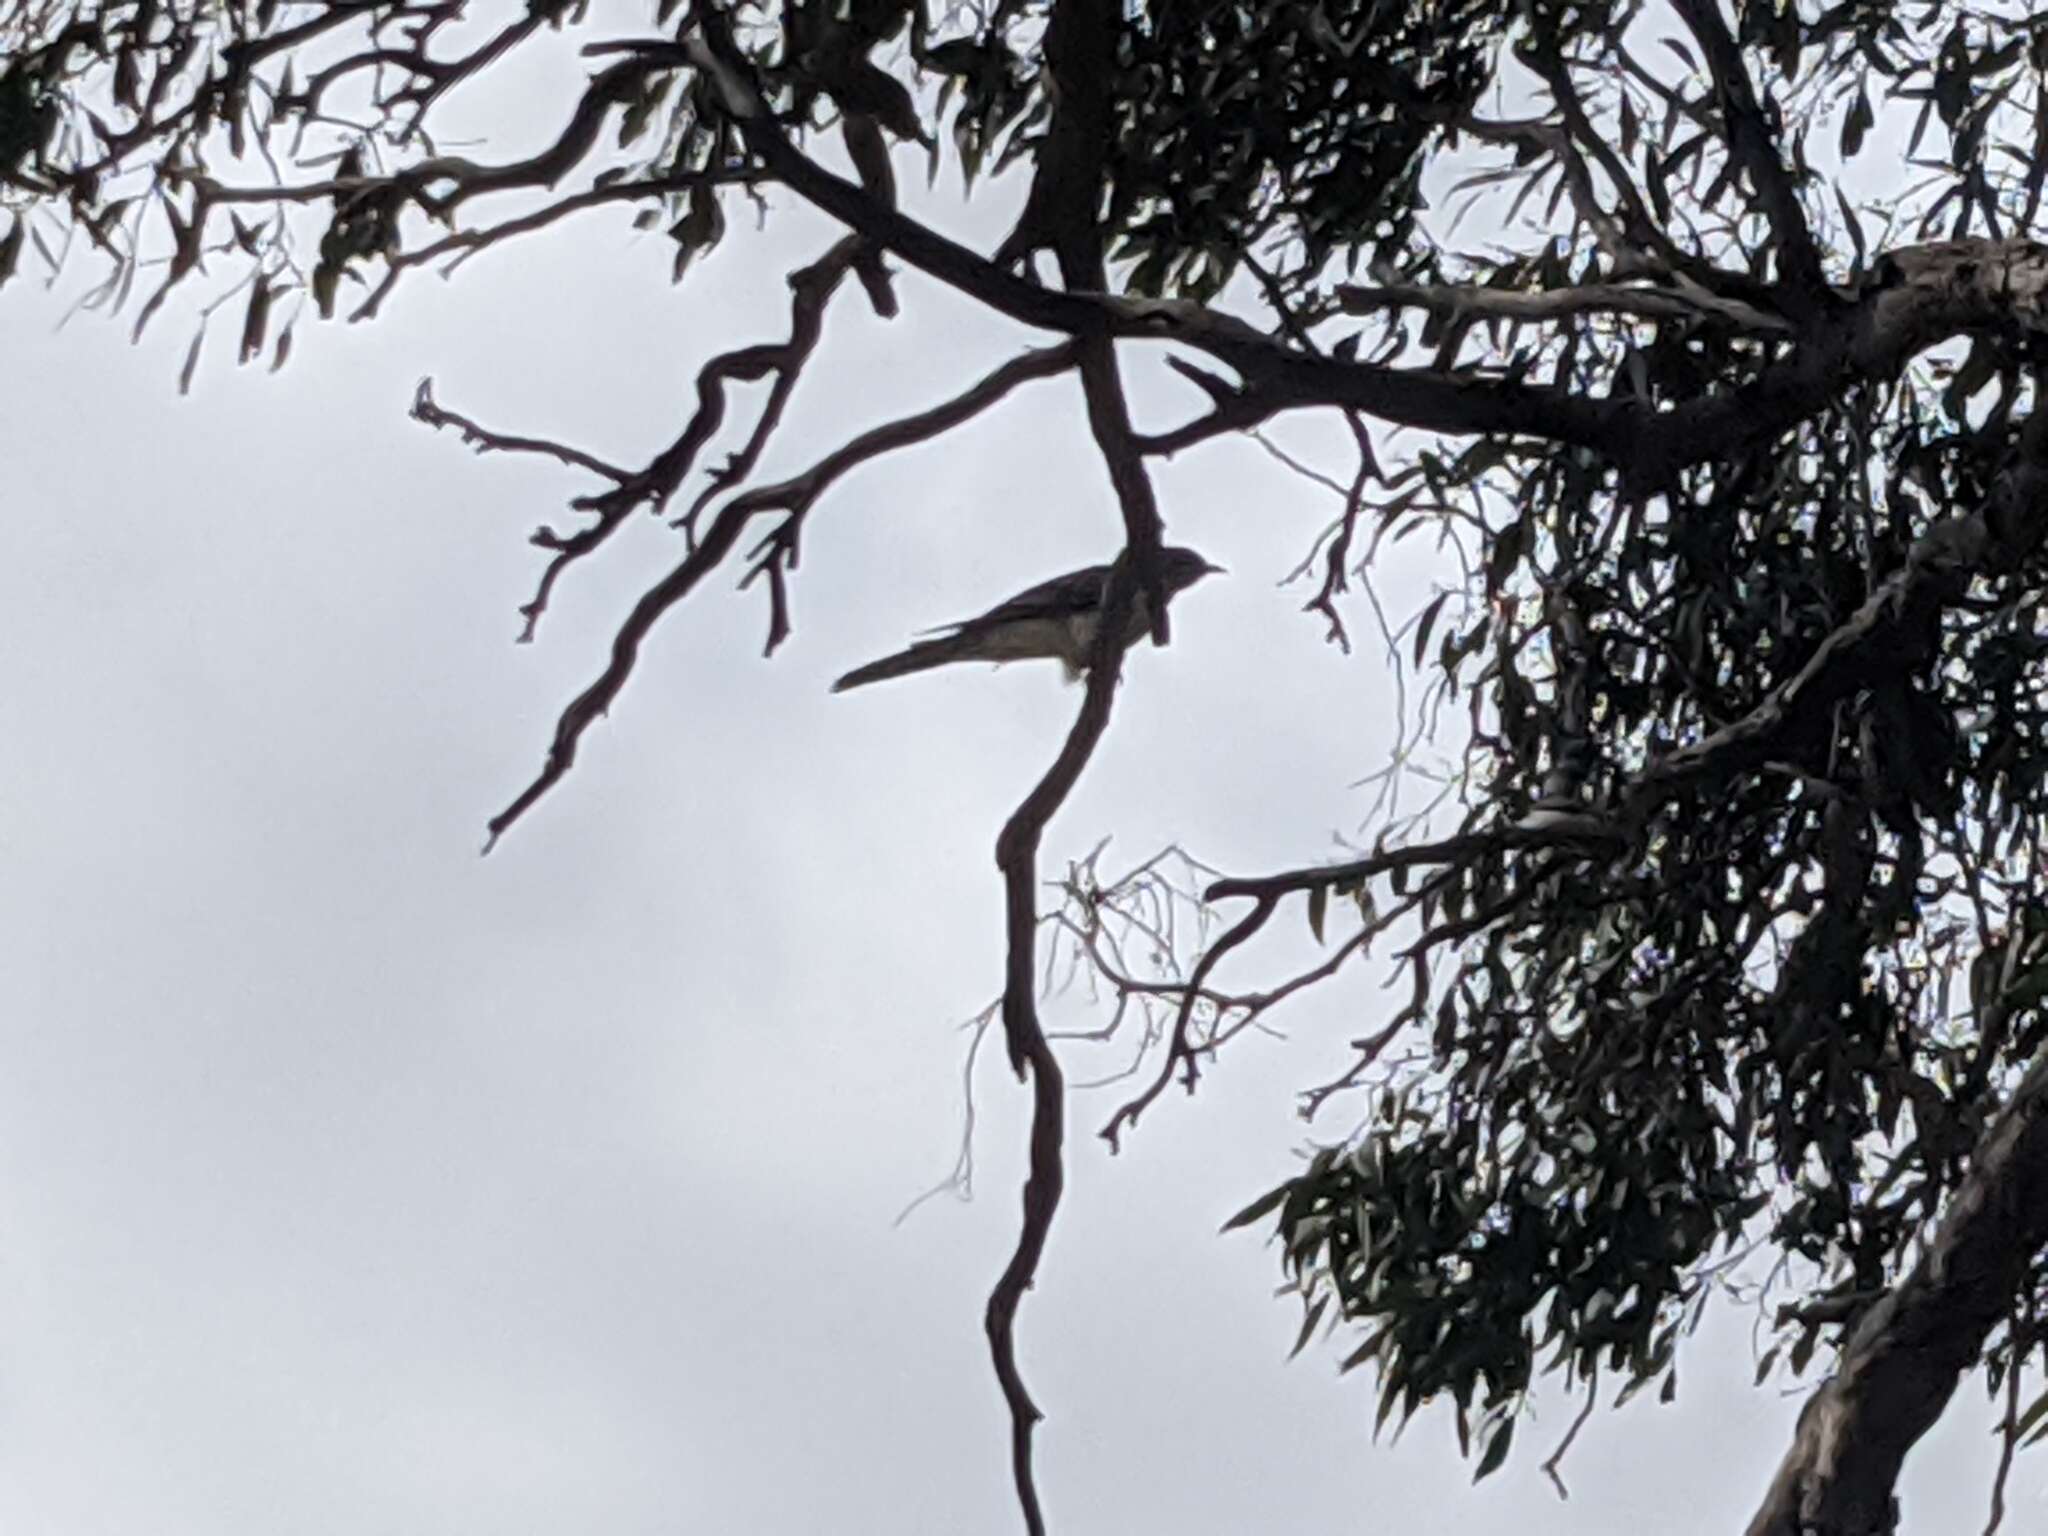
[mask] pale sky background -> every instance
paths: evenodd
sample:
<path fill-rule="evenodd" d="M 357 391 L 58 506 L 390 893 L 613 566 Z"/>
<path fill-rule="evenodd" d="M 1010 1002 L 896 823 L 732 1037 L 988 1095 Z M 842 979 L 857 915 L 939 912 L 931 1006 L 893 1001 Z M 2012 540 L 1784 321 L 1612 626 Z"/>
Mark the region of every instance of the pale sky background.
<path fill-rule="evenodd" d="M 544 462 L 477 458 L 405 418 L 423 372 L 451 409 L 639 463 L 680 428 L 699 365 L 720 347 L 784 333 L 784 273 L 834 232 L 794 209 L 765 237 L 736 209 L 734 236 L 678 290 L 666 286 L 667 246 L 614 213 L 484 256 L 449 284 L 415 274 L 372 327 L 306 326 L 282 375 L 230 368 L 234 324 L 219 325 L 191 399 L 173 388 L 192 313 L 173 305 L 143 345 L 19 281 L 0 301 L 0 527 L 0 1528 L 11 1536 L 1009 1532 L 1018 1527 L 980 1309 L 1014 1237 L 1026 1097 L 991 1049 L 980 1062 L 977 1198 L 891 1219 L 951 1165 L 962 1111 L 960 1023 L 1000 985 L 996 828 L 1055 752 L 1080 697 L 1051 666 L 956 670 L 834 698 L 835 674 L 1047 575 L 1113 554 L 1120 526 L 1070 380 L 1036 384 L 952 439 L 859 470 L 813 514 L 789 646 L 763 663 L 764 602 L 722 583 L 671 615 L 572 776 L 484 860 L 482 825 L 536 769 L 558 708 L 593 676 L 624 607 L 678 552 L 652 521 L 567 577 L 534 646 L 511 644 L 542 558 L 524 540 L 590 483 Z M 1076 1099 L 1066 1203 L 1021 1327 L 1049 1515 L 1061 1535 L 1458 1529 L 1475 1535 L 1740 1530 L 1784 1447 L 1798 1399 L 1750 1387 L 1748 1314 L 1724 1310 L 1681 1359 L 1680 1401 L 1596 1415 L 1567 1461 L 1568 1505 L 1537 1470 L 1572 1411 L 1547 1398 L 1502 1473 L 1473 1490 L 1441 1410 L 1374 1446 L 1372 1373 L 1335 1376 L 1347 1336 L 1285 1362 L 1300 1316 L 1261 1237 L 1216 1228 L 1356 1112 L 1301 1126 L 1293 1092 L 1334 1072 L 1382 1006 L 1372 965 L 1228 1050 L 1193 1101 L 1169 1094 L 1111 1159 L 1094 1136 L 1117 1090 Z M 1391 691 L 1375 645 L 1343 658 L 1279 581 L 1332 510 L 1326 497 L 1240 443 L 1187 454 L 1158 477 L 1171 532 L 1231 569 L 1179 605 L 1171 650 L 1134 652 L 1109 739 L 1046 842 L 1048 875 L 1110 832 L 1125 863 L 1174 838 L 1231 872 L 1301 862 L 1357 829 L 1389 740 Z M 1033 338 L 908 275 L 901 321 L 875 322 L 850 284 L 767 469 L 791 471 L 870 423 L 943 399 Z M 1979 1530 L 1995 1449 L 1977 1385 L 1909 1466 L 1908 1529 Z M 1176 420 L 1197 402 L 1151 360 L 1133 368 L 1142 420 Z M 2048 1464 L 2030 1454 L 2014 1470 L 2007 1530 L 2039 1529 Z M 919 210 L 987 246 L 1005 221 L 941 188 Z M 1413 608 L 1430 581 L 1421 560 L 1390 568 L 1389 597 Z M 1292 933 L 1238 973 L 1270 979 L 1306 942 Z"/>

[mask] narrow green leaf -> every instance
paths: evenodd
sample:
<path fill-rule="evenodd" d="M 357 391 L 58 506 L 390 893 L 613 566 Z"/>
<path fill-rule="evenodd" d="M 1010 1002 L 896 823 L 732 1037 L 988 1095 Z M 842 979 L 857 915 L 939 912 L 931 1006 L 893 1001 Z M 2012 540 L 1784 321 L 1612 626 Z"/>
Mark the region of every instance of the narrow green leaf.
<path fill-rule="evenodd" d="M 1419 667 L 1422 663 L 1431 635 L 1450 593 L 1446 590 L 1438 595 L 1424 610 L 1419 623 L 1413 650 L 1414 663 Z"/>
<path fill-rule="evenodd" d="M 1219 1230 L 1225 1232 L 1241 1228 L 1258 1221 L 1279 1207 L 1291 1193 L 1293 1186 L 1286 1183 L 1262 1195 L 1225 1222 Z"/>
<path fill-rule="evenodd" d="M 1328 1304 L 1328 1295 L 1320 1297 L 1308 1308 L 1294 1345 L 1289 1355 L 1289 1360 L 1297 1357 L 1307 1345 Z"/>
<path fill-rule="evenodd" d="M 189 394 L 201 353 L 205 336 L 205 329 L 202 325 L 192 340 L 178 379 L 178 390 L 181 396 Z"/>
<path fill-rule="evenodd" d="M 245 316 L 238 357 L 238 366 L 246 364 L 263 353 L 267 337 L 267 323 L 271 299 L 271 290 L 267 279 L 260 274 L 254 280 Z"/>
<path fill-rule="evenodd" d="M 1511 1417 L 1503 1421 L 1499 1429 L 1490 1440 L 1474 1475 L 1474 1483 L 1481 1481 L 1499 1468 L 1504 1462 L 1511 1446 L 1515 1424 Z"/>
<path fill-rule="evenodd" d="M 1843 124 L 1840 142 L 1840 152 L 1844 159 L 1852 158 L 1860 151 L 1869 128 L 1874 125 L 1874 115 L 1868 96 L 1859 85 L 1855 100 Z"/>
<path fill-rule="evenodd" d="M 1340 1374 L 1348 1373 L 1377 1355 L 1386 1330 L 1382 1329 L 1376 1331 L 1341 1361 L 1338 1368 Z"/>
<path fill-rule="evenodd" d="M 17 215 L 13 220 L 8 233 L 0 242 L 0 286 L 4 286 L 16 271 L 27 232 L 25 220 Z"/>
<path fill-rule="evenodd" d="M 2014 1422 L 2014 1433 L 2016 1437 L 2025 1435 L 2037 1425 L 2048 1412 L 2048 1391 L 2043 1391 Z M 2044 1429 L 2042 1433 L 2048 1433 L 2048 1429 Z"/>
<path fill-rule="evenodd" d="M 1835 188 L 1835 193 L 1843 220 L 1855 250 L 1855 271 L 1860 272 L 1867 267 L 1867 248 L 1860 218 L 1852 207 L 1838 183 Z"/>
<path fill-rule="evenodd" d="M 1810 1360 L 1818 1340 L 1818 1326 L 1809 1325 L 1795 1343 L 1788 1359 L 1788 1363 L 1794 1375 L 1802 1374 Z"/>

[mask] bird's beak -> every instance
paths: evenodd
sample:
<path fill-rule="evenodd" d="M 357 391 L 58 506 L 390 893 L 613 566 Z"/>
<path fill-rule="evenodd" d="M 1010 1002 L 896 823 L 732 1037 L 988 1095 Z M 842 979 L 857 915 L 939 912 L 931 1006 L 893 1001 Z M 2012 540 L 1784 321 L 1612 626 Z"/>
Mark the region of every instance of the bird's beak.
<path fill-rule="evenodd" d="M 1218 565 L 1205 561 L 1202 574 L 1228 574 L 1227 569 Z"/>

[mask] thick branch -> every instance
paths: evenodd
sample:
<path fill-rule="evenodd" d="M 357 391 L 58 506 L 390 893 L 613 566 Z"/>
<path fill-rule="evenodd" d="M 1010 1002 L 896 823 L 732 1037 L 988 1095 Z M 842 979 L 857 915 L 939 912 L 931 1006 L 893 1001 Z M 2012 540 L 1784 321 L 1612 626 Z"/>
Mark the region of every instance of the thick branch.
<path fill-rule="evenodd" d="M 1415 308 L 1454 319 L 1544 321 L 1591 313 L 1623 314 L 1655 319 L 1716 319 L 1743 331 L 1787 336 L 1796 330 L 1787 320 L 1737 300 L 1698 290 L 1684 290 L 1615 283 L 1596 283 L 1572 287 L 1522 292 L 1449 285 L 1338 286 L 1334 291 L 1346 313 L 1367 314 L 1394 308 Z"/>
<path fill-rule="evenodd" d="M 1814 414 L 1850 383 L 1892 380 L 1913 356 L 1949 337 L 1980 332 L 2008 335 L 2015 324 L 2039 328 L 2048 309 L 2048 245 L 2016 239 L 1935 242 L 1896 249 L 1879 260 L 1874 278 L 1792 352 L 1740 389 L 1712 394 L 1661 413 L 1645 413 L 1623 460 L 1625 470 L 1643 487 L 1661 487 L 1681 468 L 1744 447 L 1766 442 Z"/>
<path fill-rule="evenodd" d="M 2038 1057 L 1975 1151 L 1970 1169 L 1918 1264 L 1867 1315 L 1850 1338 L 1835 1374 L 1816 1392 L 1801 1416 L 1795 1439 L 1748 1531 L 1748 1536 L 1867 1536 L 1896 1529 L 1895 1485 L 1906 1451 L 1933 1425 L 1994 1327 L 2008 1315 L 2038 1252 L 2048 1245 L 2048 1056 Z"/>
<path fill-rule="evenodd" d="M 1070 270 L 1076 246 L 1100 254 L 1095 229 L 1103 182 L 1103 163 L 1113 129 L 1108 89 L 1115 67 L 1115 16 L 1106 0 L 1058 0 L 1044 36 L 1044 73 L 1049 82 L 1045 93 L 1055 108 L 1045 138 L 1039 148 L 1027 199 L 1016 226 L 994 253 L 993 264 L 1006 269 L 1040 249 L 1051 249 L 1060 263 L 1067 289 L 1103 290 L 1103 282 L 1076 283 Z"/>
<path fill-rule="evenodd" d="M 1041 1536 L 1045 1528 L 1032 1462 L 1032 1434 L 1041 1414 L 1024 1386 L 1015 1358 L 1015 1316 L 1022 1293 L 1033 1281 L 1064 1179 L 1060 1162 L 1064 1125 L 1063 1079 L 1036 1012 L 1037 854 L 1044 827 L 1073 788 L 1106 728 L 1120 675 L 1127 620 L 1141 587 L 1148 595 L 1154 641 L 1167 640 L 1166 596 L 1160 564 L 1161 522 L 1146 467 L 1136 446 L 1111 335 L 1098 326 L 1074 341 L 1090 426 L 1115 488 L 1125 527 L 1125 552 L 1112 572 L 1082 708 L 1059 758 L 1004 828 L 996 851 L 1005 886 L 1008 948 L 1003 1013 L 1012 1068 L 1031 1077 L 1034 1101 L 1030 1173 L 1024 1190 L 1024 1222 L 1016 1252 L 990 1297 L 986 1322 L 995 1368 L 1012 1416 L 1013 1477 L 1030 1536 Z M 1113 34 L 1107 0 L 1059 0 L 1049 29 L 1046 58 L 1059 90 L 1051 133 L 1062 189 L 1035 182 L 1032 198 L 1069 290 L 1101 291 L 1107 286 L 1095 213 L 1107 128 L 1106 88 Z M 1021 238 L 1034 240 L 1028 208 Z"/>
<path fill-rule="evenodd" d="M 1141 449 L 1134 433 L 1112 341 L 1107 336 L 1079 340 L 1080 370 L 1090 426 L 1110 476 L 1124 521 L 1126 547 L 1146 596 L 1153 642 L 1164 645 L 1169 639 L 1167 596 L 1159 554 L 1162 544 L 1162 521 Z"/>
<path fill-rule="evenodd" d="M 1378 366 L 1307 355 L 1231 316 L 1188 301 L 1135 299 L 1097 293 L 1056 291 L 1014 276 L 976 253 L 873 199 L 809 159 L 783 135 L 737 61 L 726 59 L 700 38 L 680 50 L 709 76 L 753 152 L 793 191 L 918 269 L 1019 323 L 1076 336 L 1101 334 L 1184 343 L 1221 359 L 1246 377 L 1271 411 L 1308 404 L 1353 407 L 1402 425 L 1461 434 L 1500 432 L 1530 434 L 1618 453 L 1627 445 L 1638 414 L 1625 402 L 1585 399 L 1569 391 L 1502 380 Z M 673 50 L 674 45 L 649 42 L 644 48 Z"/>
<path fill-rule="evenodd" d="M 1051 245 L 1067 292 L 1106 293 L 1108 285 L 1098 213 L 1110 127 L 1108 84 L 1114 65 L 1115 30 L 1109 0 L 1057 0 L 1046 38 L 1046 67 L 1052 78 L 1055 106 L 1043 163 L 1013 241 Z M 1135 437 L 1111 333 L 1099 329 L 1078 340 L 1080 373 L 1091 431 L 1110 476 L 1125 527 L 1125 545 L 1147 600 L 1152 638 L 1163 646 L 1170 636 L 1167 597 L 1158 556 L 1162 545 L 1162 521 L 1141 451 Z"/>

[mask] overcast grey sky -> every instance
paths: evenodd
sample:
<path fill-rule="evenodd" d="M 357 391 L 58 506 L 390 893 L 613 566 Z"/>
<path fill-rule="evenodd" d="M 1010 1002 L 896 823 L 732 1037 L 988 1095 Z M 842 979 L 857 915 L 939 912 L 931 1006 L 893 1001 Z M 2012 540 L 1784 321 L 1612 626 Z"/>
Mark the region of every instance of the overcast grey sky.
<path fill-rule="evenodd" d="M 511 644 L 541 558 L 524 540 L 588 484 L 554 466 L 474 457 L 404 415 L 422 372 L 450 407 L 637 463 L 678 430 L 697 367 L 720 346 L 781 334 L 785 270 L 833 232 L 795 210 L 764 238 L 746 225 L 678 290 L 662 242 L 609 215 L 481 258 L 450 284 L 416 276 L 373 327 L 309 326 L 282 376 L 232 371 L 222 326 L 189 400 L 173 387 L 192 312 L 173 306 L 143 345 L 18 283 L 0 305 L 5 525 L 0 603 L 0 1530 L 30 1536 L 340 1533 L 1005 1532 L 1017 1525 L 979 1312 L 1013 1239 L 1025 1099 L 992 1050 L 980 1063 L 977 1198 L 891 1218 L 949 1167 L 959 1126 L 964 1019 L 1000 984 L 995 829 L 1053 755 L 1080 696 L 1050 666 L 951 671 L 834 698 L 835 674 L 1046 575 L 1114 553 L 1119 524 L 1069 381 L 1039 384 L 947 442 L 862 469 L 812 520 L 790 645 L 763 663 L 764 604 L 721 585 L 671 616 L 572 776 L 485 860 L 482 825 L 535 770 L 558 707 L 593 676 L 623 608 L 677 552 L 654 522 L 569 576 L 534 646 Z M 1455 1529 L 1484 1535 L 1740 1529 L 1786 1440 L 1797 1400 L 1750 1388 L 1747 1315 L 1724 1312 L 1682 1360 L 1679 1403 L 1597 1415 L 1570 1457 L 1563 1505 L 1537 1470 L 1571 1413 L 1548 1398 L 1502 1474 L 1470 1490 L 1442 1412 L 1375 1447 L 1371 1373 L 1336 1378 L 1345 1339 L 1285 1363 L 1299 1317 L 1260 1238 L 1215 1229 L 1348 1115 L 1304 1129 L 1292 1093 L 1330 1074 L 1382 1006 L 1371 967 L 1230 1048 L 1192 1101 L 1169 1095 L 1112 1160 L 1094 1139 L 1116 1090 L 1077 1102 L 1068 1199 L 1021 1326 L 1048 1509 L 1061 1535 Z M 1304 860 L 1357 828 L 1387 746 L 1392 694 L 1374 647 L 1341 657 L 1278 582 L 1331 511 L 1324 496 L 1241 443 L 1192 454 L 1159 477 L 1171 532 L 1231 569 L 1177 608 L 1174 646 L 1135 652 L 1104 751 L 1047 840 L 1048 873 L 1113 831 L 1112 864 L 1174 839 L 1233 872 Z M 791 470 L 865 425 L 945 397 L 1030 339 L 910 278 L 893 327 L 843 299 L 768 470 Z M 1910 1466 L 1909 1528 L 1978 1529 L 1993 1450 L 1977 1388 Z M 1157 422 L 1191 405 L 1154 361 L 1138 367 L 1140 415 Z M 2044 1463 L 2015 1469 L 2009 1531 L 2039 1527 Z M 1002 218 L 941 192 L 926 211 L 991 244 Z M 1401 607 L 1427 595 L 1426 563 L 1390 572 Z"/>

